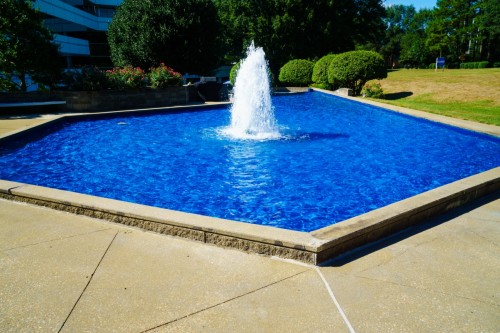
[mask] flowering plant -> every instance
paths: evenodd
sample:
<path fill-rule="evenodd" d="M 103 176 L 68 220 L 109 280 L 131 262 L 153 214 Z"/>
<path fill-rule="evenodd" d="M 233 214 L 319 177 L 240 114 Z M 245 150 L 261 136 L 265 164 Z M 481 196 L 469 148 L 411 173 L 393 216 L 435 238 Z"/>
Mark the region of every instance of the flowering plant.
<path fill-rule="evenodd" d="M 106 75 L 110 82 L 113 88 L 121 89 L 130 88 L 138 88 L 146 86 L 146 79 L 147 77 L 143 70 L 138 67 L 126 66 L 122 68 L 116 67 L 111 70 L 106 70 Z"/>
<path fill-rule="evenodd" d="M 182 85 L 182 76 L 180 73 L 176 72 L 171 68 L 167 66 L 162 62 L 158 67 L 153 67 L 150 69 L 149 78 L 151 87 L 156 88 L 163 88 L 169 86 L 178 86 Z"/>

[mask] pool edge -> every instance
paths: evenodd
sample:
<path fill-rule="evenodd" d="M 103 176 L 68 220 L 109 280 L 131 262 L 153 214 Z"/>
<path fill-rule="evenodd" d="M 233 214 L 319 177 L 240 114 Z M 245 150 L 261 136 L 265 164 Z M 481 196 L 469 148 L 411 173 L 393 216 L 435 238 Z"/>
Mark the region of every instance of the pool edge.
<path fill-rule="evenodd" d="M 485 196 L 500 191 L 500 167 L 492 169 L 454 182 L 347 220 L 308 233 L 245 223 L 154 207 L 22 183 L 0 180 L 0 198 L 14 201 L 27 203 L 108 221 L 162 234 L 184 238 L 221 247 L 237 249 L 246 252 L 289 259 L 315 265 L 320 264 L 358 247 L 378 240 L 405 228 L 416 225 Z"/>
<path fill-rule="evenodd" d="M 268 256 L 275 256 L 317 265 L 348 251 L 368 243 L 373 242 L 394 232 L 420 223 L 494 192 L 500 192 L 500 166 L 479 174 L 469 177 L 347 220 L 307 233 L 256 225 L 147 206 L 71 192 L 21 183 L 0 180 L 0 199 L 4 199 L 32 204 L 127 225 L 163 234 L 190 239 L 210 244 Z M 370 101 L 349 98 L 318 89 L 313 89 L 361 103 L 370 104 L 394 111 L 425 119 L 490 135 L 500 136 L 500 127 L 470 122 Z M 137 113 L 166 112 L 180 109 L 174 106 L 144 109 L 56 115 L 42 123 L 8 133 L 0 136 L 0 142 L 16 136 L 68 118 L 105 115 Z M 223 106 L 226 102 L 219 105 L 189 105 L 179 108 L 184 110 Z"/>

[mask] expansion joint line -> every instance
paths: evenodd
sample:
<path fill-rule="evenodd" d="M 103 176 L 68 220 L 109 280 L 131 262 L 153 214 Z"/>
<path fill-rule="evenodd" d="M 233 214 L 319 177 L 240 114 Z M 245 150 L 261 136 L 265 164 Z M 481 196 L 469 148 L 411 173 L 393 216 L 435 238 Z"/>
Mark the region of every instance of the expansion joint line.
<path fill-rule="evenodd" d="M 90 284 L 96 272 L 110 248 L 116 238 L 118 234 L 118 231 L 117 231 L 105 251 L 100 260 L 96 266 L 83 290 L 73 306 L 68 315 L 66 318 L 58 331 L 58 333 L 60 333 L 64 327 L 66 323 L 72 314 L 74 310 Z"/>
<path fill-rule="evenodd" d="M 330 296 L 338 310 L 342 318 L 346 324 L 350 332 L 351 333 L 355 333 L 354 329 L 353 328 L 346 315 L 341 307 L 327 281 L 319 268 L 320 267 L 314 266 L 315 269 L 322 280 Z"/>

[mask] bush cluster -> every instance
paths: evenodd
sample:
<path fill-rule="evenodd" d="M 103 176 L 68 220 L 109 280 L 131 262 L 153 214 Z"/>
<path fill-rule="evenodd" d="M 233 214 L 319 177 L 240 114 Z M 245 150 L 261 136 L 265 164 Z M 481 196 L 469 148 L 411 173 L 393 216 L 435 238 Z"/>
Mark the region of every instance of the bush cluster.
<path fill-rule="evenodd" d="M 139 67 L 126 66 L 124 67 L 116 67 L 111 70 L 103 71 L 95 67 L 86 66 L 77 71 L 65 72 L 63 79 L 63 83 L 68 90 L 83 91 L 93 91 L 111 89 L 135 89 L 147 87 L 156 88 L 163 88 L 169 86 L 178 86 L 182 85 L 182 75 L 162 63 L 157 67 L 152 67 L 147 73 Z"/>
<path fill-rule="evenodd" d="M 387 77 L 387 71 L 384 60 L 380 54 L 372 51 L 352 51 L 340 54 L 333 58 L 329 66 L 328 75 L 328 82 L 331 84 L 338 84 L 339 86 L 352 89 L 355 96 L 359 95 L 366 82 L 373 79 L 382 79 Z"/>
<path fill-rule="evenodd" d="M 281 83 L 298 86 L 306 86 L 311 85 L 314 87 L 331 90 L 343 87 L 352 89 L 355 96 L 360 94 L 363 88 L 368 81 L 376 79 L 382 79 L 387 77 L 387 71 L 384 60 L 379 53 L 371 51 L 351 51 L 336 55 L 330 54 L 324 56 L 314 63 L 308 60 L 302 59 L 291 60 L 282 67 L 279 73 L 279 80 Z M 383 91 L 379 84 L 366 85 L 364 93 L 367 97 L 383 98 Z M 239 65 L 235 64 L 231 70 L 230 78 L 232 82 Z"/>
<path fill-rule="evenodd" d="M 168 86 L 177 86 L 182 85 L 182 76 L 180 73 L 176 72 L 171 68 L 167 66 L 163 63 L 162 63 L 157 67 L 150 68 L 149 79 L 151 87 L 156 88 L 164 88 Z"/>
<path fill-rule="evenodd" d="M 110 83 L 110 87 L 117 89 L 134 89 L 144 87 L 146 86 L 146 76 L 143 70 L 138 67 L 127 66 L 123 67 L 116 67 L 111 70 L 106 70 L 105 74 Z"/>
<path fill-rule="evenodd" d="M 313 72 L 314 62 L 308 60 L 302 59 L 296 59 L 288 62 L 281 68 L 278 79 L 281 83 L 298 86 L 308 86 L 311 82 L 312 74 Z"/>
<path fill-rule="evenodd" d="M 460 65 L 460 69 L 470 69 L 487 68 L 489 64 L 489 62 L 487 61 L 483 61 L 479 62 L 469 62 L 461 63 Z"/>

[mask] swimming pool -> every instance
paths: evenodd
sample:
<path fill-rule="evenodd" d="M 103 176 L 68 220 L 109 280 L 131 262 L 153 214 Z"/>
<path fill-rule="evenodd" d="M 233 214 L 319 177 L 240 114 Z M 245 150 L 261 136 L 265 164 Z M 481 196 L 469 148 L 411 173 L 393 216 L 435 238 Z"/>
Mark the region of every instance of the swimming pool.
<path fill-rule="evenodd" d="M 311 93 L 274 97 L 275 114 L 283 137 L 276 140 L 257 141 L 235 140 L 220 135 L 221 129 L 229 123 L 229 111 L 225 108 L 216 107 L 200 112 L 181 112 L 105 117 L 68 120 L 44 130 L 33 139 L 25 138 L 0 149 L 0 178 L 10 180 L 199 214 L 299 231 L 313 231 L 471 175 L 500 166 L 500 139 L 493 137 L 415 118 L 318 92 Z"/>

